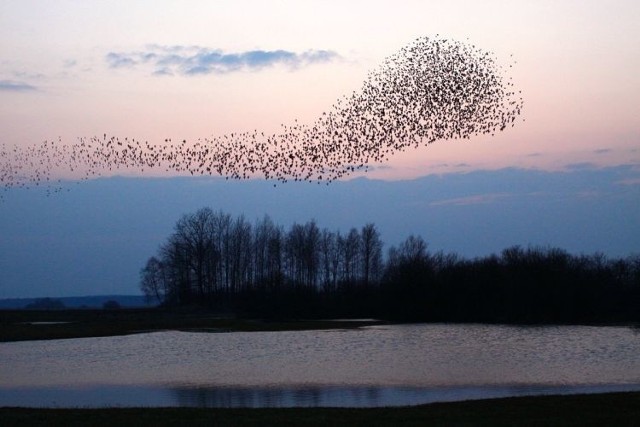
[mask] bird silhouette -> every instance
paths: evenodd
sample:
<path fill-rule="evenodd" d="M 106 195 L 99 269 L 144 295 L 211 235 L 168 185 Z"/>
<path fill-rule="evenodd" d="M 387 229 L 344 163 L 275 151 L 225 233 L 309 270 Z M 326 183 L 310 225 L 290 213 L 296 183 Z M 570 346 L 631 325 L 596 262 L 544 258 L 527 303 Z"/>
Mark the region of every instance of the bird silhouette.
<path fill-rule="evenodd" d="M 359 90 L 339 99 L 312 123 L 281 124 L 279 132 L 271 134 L 262 131 L 238 132 L 201 139 L 189 144 L 185 139 L 176 144 L 169 138 L 159 145 L 128 138 L 121 139 L 104 134 L 100 137 L 80 138 L 73 144 L 63 144 L 60 139 L 29 146 L 0 147 L 0 184 L 5 190 L 16 187 L 47 186 L 47 194 L 56 194 L 62 189 L 60 180 L 54 179 L 54 173 L 82 171 L 81 181 L 110 174 L 117 170 L 129 169 L 140 173 L 160 171 L 192 175 L 219 175 L 229 179 L 246 179 L 260 177 L 282 183 L 291 181 L 330 182 L 387 161 L 396 153 L 442 140 L 467 139 L 475 135 L 494 134 L 515 125 L 517 117 L 521 115 L 524 103 L 520 92 L 516 93 L 512 78 L 506 75 L 492 54 L 466 43 L 436 37 L 420 37 L 384 60 L 379 68 L 370 72 Z"/>

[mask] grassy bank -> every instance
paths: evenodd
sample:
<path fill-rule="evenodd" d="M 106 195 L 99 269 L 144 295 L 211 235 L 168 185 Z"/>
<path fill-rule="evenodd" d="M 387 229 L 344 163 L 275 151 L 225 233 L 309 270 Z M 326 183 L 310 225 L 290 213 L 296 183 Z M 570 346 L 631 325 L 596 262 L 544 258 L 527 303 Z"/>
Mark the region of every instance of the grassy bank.
<path fill-rule="evenodd" d="M 45 310 L 0 310 L 0 342 L 111 336 L 157 331 L 170 330 L 209 332 L 236 332 L 332 329 L 346 329 L 393 323 L 388 321 L 320 320 L 303 320 L 299 319 L 279 320 L 268 320 L 226 317 L 204 310 L 195 309 L 169 310 L 153 308 L 129 308 L 116 310 L 87 309 Z M 629 326 L 638 327 L 638 324 L 620 323 L 584 323 L 602 326 Z"/>
<path fill-rule="evenodd" d="M 69 310 L 40 311 L 34 310 L 0 310 L 0 342 L 91 337 L 122 335 L 144 332 L 166 330 L 200 331 L 213 332 L 242 331 L 270 331 L 293 330 L 331 329 L 351 328 L 381 323 L 379 322 L 363 322 L 320 320 L 266 321 L 250 319 L 223 318 L 204 311 L 172 311 L 157 309 L 86 310 Z"/>
<path fill-rule="evenodd" d="M 263 426 L 267 425 L 288 426 L 296 425 L 313 426 L 419 426 L 432 425 L 475 426 L 479 425 L 494 426 L 586 426 L 640 426 L 640 393 L 611 393 L 588 395 L 524 397 L 434 404 L 397 408 L 349 409 L 327 408 L 259 409 L 201 409 L 197 408 L 67 409 L 0 408 L 0 426 L 73 426 L 80 425 L 103 426 L 123 425 L 150 426 Z"/>

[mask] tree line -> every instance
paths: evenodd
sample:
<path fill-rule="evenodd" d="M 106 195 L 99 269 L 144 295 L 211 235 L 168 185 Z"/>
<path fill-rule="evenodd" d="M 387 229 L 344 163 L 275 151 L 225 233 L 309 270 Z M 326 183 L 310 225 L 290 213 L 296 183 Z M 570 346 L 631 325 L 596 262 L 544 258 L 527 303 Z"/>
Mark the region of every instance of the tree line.
<path fill-rule="evenodd" d="M 575 256 L 559 248 L 510 247 L 500 253 L 468 260 L 455 254 L 431 253 L 423 237 L 412 235 L 383 255 L 383 244 L 376 226 L 371 223 L 344 233 L 319 228 L 315 221 L 293 225 L 288 229 L 276 224 L 267 216 L 251 224 L 243 215 L 235 218 L 225 212 L 204 208 L 192 213 L 183 215 L 176 224 L 173 232 L 141 270 L 141 289 L 146 296 L 164 306 L 203 306 L 244 316 L 289 317 L 362 316 L 411 321 L 448 321 L 521 323 L 574 322 L 627 322 L 640 320 L 640 255 L 612 260 L 601 254 Z"/>

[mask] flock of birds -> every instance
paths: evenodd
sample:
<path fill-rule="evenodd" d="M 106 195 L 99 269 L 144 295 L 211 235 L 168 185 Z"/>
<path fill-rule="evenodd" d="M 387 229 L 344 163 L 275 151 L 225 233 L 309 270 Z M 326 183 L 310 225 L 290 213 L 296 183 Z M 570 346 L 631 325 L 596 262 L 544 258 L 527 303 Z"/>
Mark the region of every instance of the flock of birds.
<path fill-rule="evenodd" d="M 6 147 L 0 144 L 0 183 L 5 190 L 14 187 L 46 186 L 48 193 L 59 191 L 63 188 L 53 174 L 80 171 L 85 179 L 112 174 L 124 168 L 142 172 L 156 170 L 192 175 L 220 175 L 232 180 L 259 177 L 284 183 L 290 180 L 328 183 L 352 173 L 386 161 L 395 153 L 437 141 L 465 138 L 482 134 L 494 134 L 514 125 L 522 110 L 523 100 L 502 66 L 498 65 L 492 54 L 469 44 L 438 38 L 419 38 L 385 60 L 379 68 L 369 74 L 360 91 L 341 98 L 312 124 L 283 125 L 280 132 L 272 134 L 257 131 L 231 134 L 199 140 L 195 143 L 166 141 L 156 144 L 127 138 L 103 137 L 81 138 L 73 144 L 64 144 L 59 140 L 26 147 Z"/>

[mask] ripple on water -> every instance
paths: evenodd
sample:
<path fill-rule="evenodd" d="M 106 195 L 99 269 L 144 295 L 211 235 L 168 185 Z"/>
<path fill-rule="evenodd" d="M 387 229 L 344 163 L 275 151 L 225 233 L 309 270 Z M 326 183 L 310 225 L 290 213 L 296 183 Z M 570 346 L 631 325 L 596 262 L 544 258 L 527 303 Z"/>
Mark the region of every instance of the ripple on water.
<path fill-rule="evenodd" d="M 302 390 L 312 390 L 309 395 L 321 395 L 320 400 L 334 401 L 347 392 L 358 395 L 385 394 L 398 395 L 398 390 L 419 390 L 423 399 L 427 390 L 512 390 L 515 386 L 528 388 L 619 386 L 624 387 L 640 383 L 640 336 L 630 328 L 570 326 L 554 327 L 518 327 L 512 326 L 423 324 L 419 325 L 387 325 L 345 330 L 226 333 L 200 333 L 169 331 L 113 337 L 6 343 L 0 344 L 0 387 L 5 395 L 11 390 L 110 387 L 142 387 L 181 391 L 182 396 L 189 395 L 189 389 L 207 401 L 224 390 L 260 391 L 295 390 L 303 396 Z M 288 402 L 290 397 L 280 397 Z"/>

